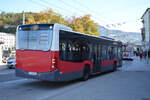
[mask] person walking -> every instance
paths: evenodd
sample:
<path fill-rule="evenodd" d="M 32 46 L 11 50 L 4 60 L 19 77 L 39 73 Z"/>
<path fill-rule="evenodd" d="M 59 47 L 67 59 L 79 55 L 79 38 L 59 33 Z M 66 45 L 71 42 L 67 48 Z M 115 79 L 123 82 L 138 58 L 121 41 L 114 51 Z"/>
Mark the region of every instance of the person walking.
<path fill-rule="evenodd" d="M 150 49 L 148 52 L 148 56 L 150 59 Z"/>
<path fill-rule="evenodd" d="M 146 60 L 147 55 L 147 51 L 144 51 L 143 54 L 143 55 Z"/>
<path fill-rule="evenodd" d="M 147 54 L 148 58 L 148 62 L 149 64 L 150 56 L 150 49 Z"/>
<path fill-rule="evenodd" d="M 142 60 L 143 54 L 141 51 L 140 53 L 139 57 L 140 55 L 140 60 Z"/>

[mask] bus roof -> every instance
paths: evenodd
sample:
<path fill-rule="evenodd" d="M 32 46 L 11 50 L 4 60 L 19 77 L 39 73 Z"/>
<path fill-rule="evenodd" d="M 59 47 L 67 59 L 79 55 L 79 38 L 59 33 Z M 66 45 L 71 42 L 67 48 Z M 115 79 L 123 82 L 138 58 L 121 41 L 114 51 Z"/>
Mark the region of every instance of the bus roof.
<path fill-rule="evenodd" d="M 42 24 L 33 24 L 21 25 L 17 26 L 19 27 L 23 26 L 27 26 L 40 25 L 50 25 L 54 26 L 55 25 L 60 27 L 64 27 L 68 29 L 69 30 L 63 29 L 59 29 L 61 30 L 75 33 L 76 34 L 85 35 L 86 36 L 93 37 L 106 40 L 120 43 L 122 44 L 122 42 L 121 41 L 117 41 L 114 39 L 109 37 L 101 36 L 96 36 L 88 34 L 78 32 L 74 31 L 72 31 L 72 28 L 68 27 L 67 26 L 56 23 L 44 23 Z"/>

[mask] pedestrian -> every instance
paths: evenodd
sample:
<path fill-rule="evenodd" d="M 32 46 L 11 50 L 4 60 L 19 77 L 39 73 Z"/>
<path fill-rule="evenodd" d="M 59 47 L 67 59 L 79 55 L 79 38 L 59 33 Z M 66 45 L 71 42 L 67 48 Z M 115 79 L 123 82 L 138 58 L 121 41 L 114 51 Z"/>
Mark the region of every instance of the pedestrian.
<path fill-rule="evenodd" d="M 141 51 L 140 53 L 139 57 L 140 55 L 140 60 L 142 60 L 143 54 Z"/>
<path fill-rule="evenodd" d="M 150 58 L 150 49 L 148 52 L 148 58 Z"/>
<path fill-rule="evenodd" d="M 149 50 L 147 55 L 148 57 L 148 62 L 149 64 L 150 56 L 150 50 Z"/>
<path fill-rule="evenodd" d="M 146 60 L 147 55 L 147 51 L 144 51 L 143 54 L 143 55 Z"/>
<path fill-rule="evenodd" d="M 136 51 L 133 52 L 135 57 L 136 54 Z"/>

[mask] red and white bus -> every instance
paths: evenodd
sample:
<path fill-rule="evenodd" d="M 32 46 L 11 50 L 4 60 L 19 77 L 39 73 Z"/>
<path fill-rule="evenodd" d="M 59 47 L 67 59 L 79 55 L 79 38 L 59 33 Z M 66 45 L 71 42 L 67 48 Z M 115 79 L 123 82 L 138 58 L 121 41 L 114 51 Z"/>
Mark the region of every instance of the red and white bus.
<path fill-rule="evenodd" d="M 16 39 L 16 75 L 22 77 L 38 79 L 42 80 L 55 81 L 68 81 L 76 79 L 81 78 L 86 81 L 89 77 L 89 75 L 93 74 L 107 71 L 112 70 L 116 70 L 117 67 L 122 65 L 122 43 L 109 38 L 103 37 L 99 37 L 72 31 L 72 29 L 68 27 L 58 24 L 32 24 L 28 25 L 24 25 L 18 26 L 17 30 Z"/>
<path fill-rule="evenodd" d="M 134 47 L 133 46 L 129 44 L 124 44 L 126 45 L 122 45 L 123 56 L 123 60 L 129 60 L 133 61 L 134 57 Z"/>

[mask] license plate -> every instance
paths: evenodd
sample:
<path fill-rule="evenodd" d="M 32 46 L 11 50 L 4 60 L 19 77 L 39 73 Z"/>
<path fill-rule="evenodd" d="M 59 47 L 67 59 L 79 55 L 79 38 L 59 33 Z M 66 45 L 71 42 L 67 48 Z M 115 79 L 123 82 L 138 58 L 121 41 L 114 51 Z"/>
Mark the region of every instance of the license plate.
<path fill-rule="evenodd" d="M 29 75 L 37 75 L 37 72 L 29 72 Z"/>

